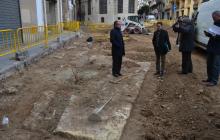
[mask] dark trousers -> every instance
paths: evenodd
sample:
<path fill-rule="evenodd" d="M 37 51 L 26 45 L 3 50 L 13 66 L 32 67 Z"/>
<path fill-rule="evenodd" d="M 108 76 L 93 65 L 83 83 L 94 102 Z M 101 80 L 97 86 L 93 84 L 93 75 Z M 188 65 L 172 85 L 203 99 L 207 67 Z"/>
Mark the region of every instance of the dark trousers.
<path fill-rule="evenodd" d="M 122 62 L 122 56 L 113 55 L 112 57 L 113 61 L 112 70 L 112 74 L 120 74 Z"/>
<path fill-rule="evenodd" d="M 218 83 L 220 71 L 220 55 L 216 55 L 211 53 L 208 53 L 207 58 L 207 71 L 208 79 L 207 79 L 208 81 L 213 83 L 216 84 Z"/>
<path fill-rule="evenodd" d="M 166 55 L 165 54 L 161 54 L 156 52 L 156 71 L 159 73 L 163 73 L 165 69 L 165 63 Z"/>
<path fill-rule="evenodd" d="M 188 73 L 192 73 L 193 72 L 193 68 L 191 56 L 191 52 L 182 52 L 182 73 L 187 74 Z"/>

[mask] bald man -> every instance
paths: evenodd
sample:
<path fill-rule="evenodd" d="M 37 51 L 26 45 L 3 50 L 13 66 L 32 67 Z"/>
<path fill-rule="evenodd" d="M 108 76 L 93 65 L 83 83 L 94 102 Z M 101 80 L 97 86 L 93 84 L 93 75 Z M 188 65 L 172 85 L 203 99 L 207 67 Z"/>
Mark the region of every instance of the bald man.
<path fill-rule="evenodd" d="M 207 86 L 216 86 L 218 83 L 220 71 L 220 34 L 216 34 L 210 33 L 206 31 L 204 31 L 205 35 L 210 38 L 207 46 L 207 73 L 208 77 L 207 80 L 203 80 L 203 82 L 207 83 Z M 214 26 L 220 29 L 220 11 L 214 11 L 212 15 L 214 23 Z"/>
<path fill-rule="evenodd" d="M 113 61 L 112 70 L 112 75 L 115 77 L 122 76 L 121 72 L 122 58 L 125 54 L 124 42 L 121 30 L 121 22 L 119 21 L 115 21 L 114 24 L 114 26 L 112 30 L 111 29 L 110 37 L 110 41 L 112 44 L 112 57 Z"/>

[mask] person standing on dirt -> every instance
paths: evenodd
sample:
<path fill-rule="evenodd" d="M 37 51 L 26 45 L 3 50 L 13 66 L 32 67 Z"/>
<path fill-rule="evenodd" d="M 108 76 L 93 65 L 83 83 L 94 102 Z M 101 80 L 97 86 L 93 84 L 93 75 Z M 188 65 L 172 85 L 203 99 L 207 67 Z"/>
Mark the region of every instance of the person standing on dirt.
<path fill-rule="evenodd" d="M 112 57 L 113 61 L 112 70 L 112 75 L 115 77 L 122 76 L 121 72 L 122 58 L 125 55 L 124 42 L 121 30 L 121 22 L 119 21 L 115 21 L 114 24 L 114 28 L 111 30 L 110 35 L 110 41 L 112 44 Z"/>
<path fill-rule="evenodd" d="M 177 22 L 173 25 L 173 28 L 174 32 L 178 32 L 180 35 L 179 42 L 180 40 L 179 50 L 182 54 L 182 72 L 181 70 L 180 74 L 185 74 L 192 73 L 193 71 L 193 66 L 191 56 L 192 52 L 194 48 L 194 26 L 192 21 L 186 16 L 182 16 L 184 17 L 179 18 Z"/>
<path fill-rule="evenodd" d="M 210 38 L 207 47 L 207 73 L 208 77 L 207 80 L 203 80 L 203 82 L 207 83 L 207 86 L 213 86 L 217 85 L 219 79 L 220 69 L 220 34 L 211 33 L 206 31 L 204 31 L 205 35 Z M 213 27 L 218 28 L 220 31 L 220 11 L 214 11 L 212 15 L 214 22 L 214 23 Z M 212 27 L 208 30 L 211 30 L 212 32 Z"/>
<path fill-rule="evenodd" d="M 152 41 L 154 48 L 154 49 L 156 56 L 156 71 L 155 75 L 159 75 L 162 76 L 164 75 L 165 65 L 166 54 L 171 50 L 171 45 L 169 39 L 168 33 L 167 31 L 163 29 L 163 25 L 162 22 L 159 22 L 155 25 L 157 26 L 157 30 L 154 33 Z"/>

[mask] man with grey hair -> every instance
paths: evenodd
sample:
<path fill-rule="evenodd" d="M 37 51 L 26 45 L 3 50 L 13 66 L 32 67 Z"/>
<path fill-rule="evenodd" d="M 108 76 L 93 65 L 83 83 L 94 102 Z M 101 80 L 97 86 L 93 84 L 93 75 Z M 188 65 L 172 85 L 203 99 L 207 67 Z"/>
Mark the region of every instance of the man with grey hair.
<path fill-rule="evenodd" d="M 192 73 L 193 71 L 193 67 L 191 55 L 194 48 L 194 26 L 192 22 L 189 18 L 188 16 L 182 16 L 184 17 L 179 17 L 177 22 L 173 25 L 173 30 L 174 32 L 178 32 L 180 34 L 179 38 L 180 42 L 179 50 L 182 54 L 182 72 L 181 70 L 180 74 L 185 74 Z"/>
<path fill-rule="evenodd" d="M 207 73 L 208 77 L 205 81 L 204 79 L 203 82 L 207 83 L 207 86 L 213 86 L 217 85 L 219 79 L 220 69 L 220 32 L 219 34 L 220 28 L 220 11 L 217 11 L 213 12 L 212 16 L 214 23 L 215 24 L 211 27 L 210 27 L 208 31 L 204 31 L 205 35 L 210 38 L 207 46 Z"/>

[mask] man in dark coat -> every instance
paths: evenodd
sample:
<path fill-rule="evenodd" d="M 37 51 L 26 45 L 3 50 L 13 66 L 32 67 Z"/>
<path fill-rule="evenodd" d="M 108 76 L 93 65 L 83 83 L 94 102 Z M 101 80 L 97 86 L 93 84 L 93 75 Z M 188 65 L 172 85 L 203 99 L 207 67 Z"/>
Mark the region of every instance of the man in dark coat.
<path fill-rule="evenodd" d="M 205 35 L 209 37 L 210 38 L 207 47 L 207 71 L 208 79 L 206 80 L 204 80 L 202 81 L 207 83 L 207 86 L 213 86 L 217 85 L 219 79 L 220 65 L 220 34 L 211 33 L 206 31 L 204 31 Z M 214 11 L 212 15 L 214 22 L 214 26 L 220 29 L 220 11 Z"/>
<path fill-rule="evenodd" d="M 123 75 L 120 73 L 121 69 L 122 62 L 122 58 L 125 54 L 124 44 L 123 37 L 121 31 L 121 25 L 120 21 L 115 21 L 114 23 L 114 27 L 111 31 L 110 36 L 110 41 L 112 44 L 112 55 L 113 63 L 112 70 L 112 74 L 115 78 L 116 77 Z"/>
<path fill-rule="evenodd" d="M 169 39 L 168 32 L 162 28 L 162 22 L 158 22 L 157 25 L 157 29 L 154 33 L 154 35 L 152 41 L 154 48 L 154 49 L 156 56 L 156 71 L 155 75 L 158 75 L 163 76 L 165 68 L 165 61 L 166 55 L 169 50 L 171 50 L 171 45 Z"/>
<path fill-rule="evenodd" d="M 173 28 L 174 32 L 178 32 L 180 35 L 180 42 L 179 51 L 182 52 L 182 72 L 181 70 L 180 74 L 185 74 L 192 73 L 193 71 L 193 67 L 192 63 L 191 54 L 194 48 L 194 26 L 191 20 L 187 17 L 181 17 L 173 26 Z"/>

